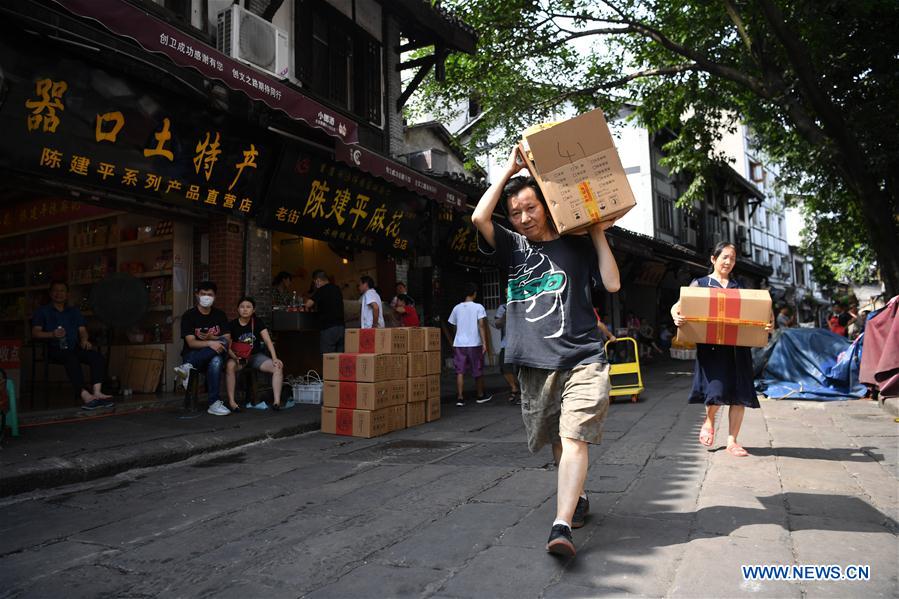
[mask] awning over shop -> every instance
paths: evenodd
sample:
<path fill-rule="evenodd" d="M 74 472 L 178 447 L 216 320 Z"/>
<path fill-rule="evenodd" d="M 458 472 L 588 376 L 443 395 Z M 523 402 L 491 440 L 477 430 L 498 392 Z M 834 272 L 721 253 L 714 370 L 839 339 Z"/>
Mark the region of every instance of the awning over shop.
<path fill-rule="evenodd" d="M 174 63 L 180 66 L 193 68 L 208 78 L 220 81 L 229 87 L 265 104 L 347 143 L 358 142 L 358 129 L 356 123 L 333 110 L 294 90 L 275 78 L 253 69 L 225 55 L 212 47 L 122 0 L 54 0 L 75 15 L 96 20 L 115 34 L 131 38 L 147 51 L 165 55 Z"/>
<path fill-rule="evenodd" d="M 402 164 L 360 146 L 344 144 L 337 142 L 335 149 L 335 156 L 339 161 L 389 182 L 441 203 L 460 209 L 465 205 L 465 196 L 459 192 L 452 189 Z"/>

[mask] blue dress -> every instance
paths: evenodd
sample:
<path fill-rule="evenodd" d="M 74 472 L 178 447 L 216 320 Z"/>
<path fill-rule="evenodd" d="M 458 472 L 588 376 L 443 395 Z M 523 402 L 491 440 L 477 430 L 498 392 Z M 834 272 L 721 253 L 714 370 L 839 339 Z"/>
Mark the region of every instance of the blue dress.
<path fill-rule="evenodd" d="M 689 400 L 690 404 L 721 405 L 741 405 L 752 408 L 760 408 L 754 386 L 752 361 L 750 348 L 724 345 L 704 344 L 697 344 L 693 384 Z M 695 280 L 693 286 L 706 287 L 722 287 L 718 281 L 707 276 Z M 741 288 L 740 284 L 734 279 L 729 279 L 727 288 Z"/>

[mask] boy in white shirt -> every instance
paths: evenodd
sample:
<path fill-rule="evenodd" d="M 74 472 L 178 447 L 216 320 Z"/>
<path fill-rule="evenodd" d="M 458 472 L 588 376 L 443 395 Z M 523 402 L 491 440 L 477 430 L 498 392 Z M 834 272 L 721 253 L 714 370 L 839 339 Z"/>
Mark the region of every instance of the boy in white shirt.
<path fill-rule="evenodd" d="M 382 301 L 378 293 L 375 289 L 375 283 L 371 276 L 361 276 L 358 288 L 361 295 L 360 300 L 361 307 L 360 318 L 360 328 L 385 328 L 383 312 Z"/>
<path fill-rule="evenodd" d="M 466 295 L 465 300 L 454 307 L 447 322 L 456 329 L 453 343 L 454 363 L 457 375 L 457 406 L 465 406 L 463 390 L 465 372 L 469 373 L 475 378 L 477 393 L 477 403 L 484 403 L 492 399 L 492 395 L 485 396 L 483 384 L 483 370 L 484 356 L 487 351 L 486 311 L 483 305 L 474 301 L 477 295 L 477 286 L 470 282 L 466 287 Z"/>

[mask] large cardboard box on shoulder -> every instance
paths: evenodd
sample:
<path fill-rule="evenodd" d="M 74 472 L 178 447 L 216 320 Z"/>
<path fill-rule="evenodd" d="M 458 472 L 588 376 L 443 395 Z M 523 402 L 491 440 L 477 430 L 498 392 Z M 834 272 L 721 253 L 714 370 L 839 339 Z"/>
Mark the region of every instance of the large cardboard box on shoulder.
<path fill-rule="evenodd" d="M 768 290 L 707 288 L 699 287 L 682 287 L 680 294 L 680 310 L 686 321 L 678 330 L 676 341 L 680 344 L 693 343 L 754 347 L 765 347 L 768 341 L 768 332 L 764 329 L 771 317 L 772 301 Z"/>
<path fill-rule="evenodd" d="M 409 329 L 403 328 L 368 328 L 364 329 L 345 329 L 345 352 L 349 353 L 404 354 L 408 352 L 409 334 Z"/>
<path fill-rule="evenodd" d="M 560 234 L 576 233 L 596 223 L 620 217 L 633 207 L 636 202 L 616 149 L 607 123 L 601 110 L 597 109 L 565 121 L 534 126 L 525 131 L 520 146 L 527 167 L 538 183 L 547 202 L 551 216 Z"/>
<path fill-rule="evenodd" d="M 349 409 L 377 410 L 394 405 L 405 404 L 407 399 L 407 386 L 405 380 L 396 380 L 371 383 L 348 381 L 339 381 L 327 380 L 323 382 L 322 406 Z"/>

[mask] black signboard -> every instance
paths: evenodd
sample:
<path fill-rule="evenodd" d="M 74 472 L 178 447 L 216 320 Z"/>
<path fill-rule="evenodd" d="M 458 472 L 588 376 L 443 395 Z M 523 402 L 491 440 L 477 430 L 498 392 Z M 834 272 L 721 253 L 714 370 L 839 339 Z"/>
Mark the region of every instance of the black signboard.
<path fill-rule="evenodd" d="M 477 231 L 472 223 L 470 214 L 464 214 L 448 208 L 440 208 L 437 214 L 438 228 L 438 237 L 440 241 L 440 247 L 443 251 L 438 253 L 437 262 L 444 264 L 455 264 L 474 267 L 495 267 L 495 263 L 491 256 L 481 253 L 478 248 L 477 239 Z"/>
<path fill-rule="evenodd" d="M 148 197 L 183 206 L 192 206 L 240 215 L 254 214 L 262 200 L 262 189 L 274 158 L 266 136 L 234 125 L 226 115 L 205 108 L 202 101 L 162 95 L 150 86 L 89 63 L 53 45 L 42 44 L 39 37 L 16 35 L 8 25 L 0 26 L 0 65 L 8 90 L 0 108 L 0 166 L 37 175 L 42 178 L 134 196 Z"/>
<path fill-rule="evenodd" d="M 421 197 L 344 165 L 307 153 L 295 145 L 285 149 L 267 196 L 265 208 L 258 218 L 259 224 L 263 227 L 318 239 L 336 244 L 391 253 L 407 253 L 415 247 L 419 239 L 427 234 L 427 201 Z"/>

